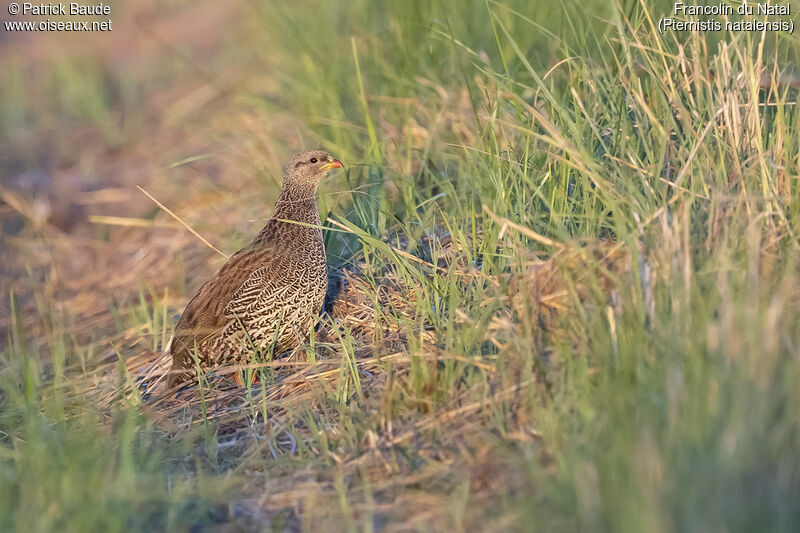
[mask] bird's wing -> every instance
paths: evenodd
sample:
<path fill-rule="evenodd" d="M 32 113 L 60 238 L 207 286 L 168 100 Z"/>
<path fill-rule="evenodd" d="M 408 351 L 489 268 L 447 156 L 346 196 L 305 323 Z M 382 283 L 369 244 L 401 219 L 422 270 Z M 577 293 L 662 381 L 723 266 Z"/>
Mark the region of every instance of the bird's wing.
<path fill-rule="evenodd" d="M 234 254 L 216 274 L 213 278 L 206 282 L 189 302 L 177 324 L 174 338 L 171 347 L 174 368 L 190 368 L 194 366 L 192 351 L 204 340 L 220 332 L 231 319 L 229 306 L 237 292 L 246 291 L 246 287 L 252 287 L 259 277 L 257 273 L 270 263 L 274 255 L 268 246 L 255 247 L 251 245 Z"/>

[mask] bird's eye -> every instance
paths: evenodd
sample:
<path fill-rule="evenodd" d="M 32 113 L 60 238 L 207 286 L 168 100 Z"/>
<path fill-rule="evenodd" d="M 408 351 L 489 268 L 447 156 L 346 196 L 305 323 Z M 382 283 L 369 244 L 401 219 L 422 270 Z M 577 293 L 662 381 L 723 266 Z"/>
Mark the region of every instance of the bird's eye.
<path fill-rule="evenodd" d="M 311 163 L 317 163 L 317 158 L 313 157 L 310 160 Z"/>

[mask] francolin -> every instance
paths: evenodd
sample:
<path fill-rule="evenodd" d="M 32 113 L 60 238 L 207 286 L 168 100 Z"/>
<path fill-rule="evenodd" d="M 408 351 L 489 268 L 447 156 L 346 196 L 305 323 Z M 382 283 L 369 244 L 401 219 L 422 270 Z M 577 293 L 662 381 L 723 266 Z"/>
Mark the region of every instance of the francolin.
<path fill-rule="evenodd" d="M 292 349 L 303 343 L 317 323 L 328 285 L 326 259 L 316 195 L 318 185 L 331 169 L 342 167 L 342 163 L 323 150 L 309 150 L 294 156 L 284 171 L 282 188 L 271 219 L 251 242 L 232 256 L 211 279 L 204 284 L 189 302 L 177 324 L 170 350 L 173 358 L 172 370 L 168 382 L 169 388 L 195 378 L 195 353 L 200 368 L 204 371 L 223 365 L 250 363 L 249 358 L 254 352 L 278 354 Z"/>

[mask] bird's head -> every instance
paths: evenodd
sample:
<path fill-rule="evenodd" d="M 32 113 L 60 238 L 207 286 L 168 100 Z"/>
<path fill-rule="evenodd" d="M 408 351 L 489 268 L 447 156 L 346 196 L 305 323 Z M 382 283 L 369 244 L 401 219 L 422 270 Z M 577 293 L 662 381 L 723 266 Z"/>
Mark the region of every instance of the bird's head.
<path fill-rule="evenodd" d="M 326 175 L 331 169 L 343 167 L 341 162 L 331 156 L 325 151 L 316 149 L 302 152 L 294 156 L 288 164 L 284 173 L 284 181 L 283 185 L 284 189 L 290 188 L 298 191 L 311 192 L 315 192 L 318 184 Z"/>

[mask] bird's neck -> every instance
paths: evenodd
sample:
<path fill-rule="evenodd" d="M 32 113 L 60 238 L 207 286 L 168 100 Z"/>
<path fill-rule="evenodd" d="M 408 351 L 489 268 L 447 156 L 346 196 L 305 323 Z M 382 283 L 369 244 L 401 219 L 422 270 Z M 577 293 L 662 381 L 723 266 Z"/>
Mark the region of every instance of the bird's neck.
<path fill-rule="evenodd" d="M 311 241 L 317 243 L 322 242 L 322 235 L 319 227 L 321 223 L 316 198 L 316 186 L 310 191 L 300 187 L 292 187 L 285 184 L 277 201 L 273 215 L 251 244 L 255 248 L 262 247 L 270 243 L 275 245 L 290 241 L 300 242 Z M 274 250 L 291 253 L 297 251 L 279 246 Z"/>
<path fill-rule="evenodd" d="M 316 187 L 312 188 L 308 188 L 295 186 L 284 186 L 276 203 L 273 219 L 294 221 L 317 225 L 321 224 L 316 197 Z"/>

